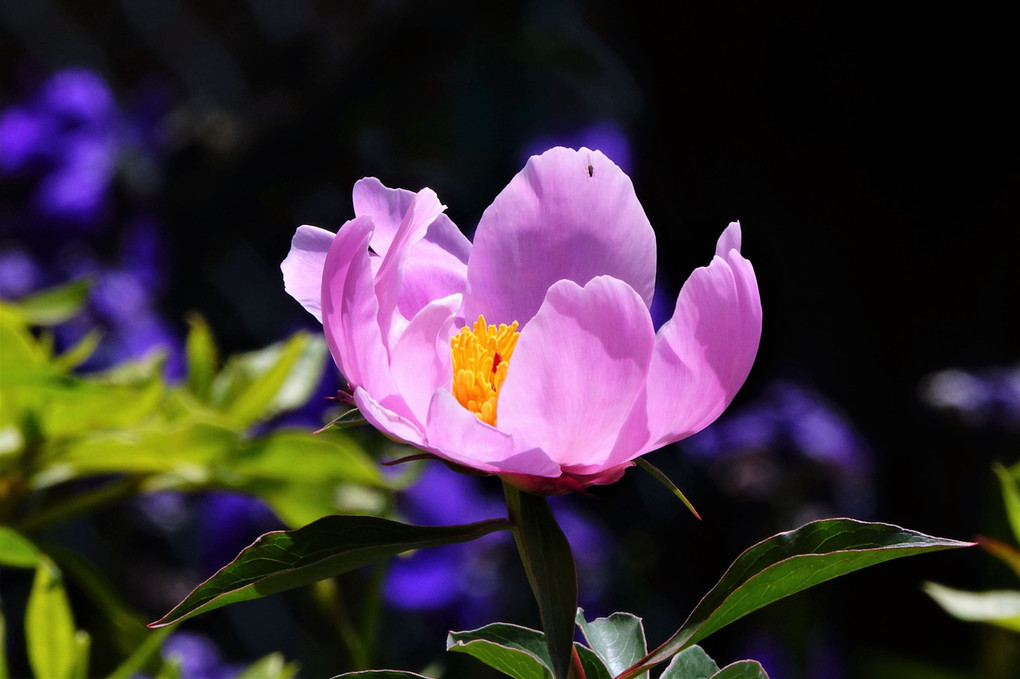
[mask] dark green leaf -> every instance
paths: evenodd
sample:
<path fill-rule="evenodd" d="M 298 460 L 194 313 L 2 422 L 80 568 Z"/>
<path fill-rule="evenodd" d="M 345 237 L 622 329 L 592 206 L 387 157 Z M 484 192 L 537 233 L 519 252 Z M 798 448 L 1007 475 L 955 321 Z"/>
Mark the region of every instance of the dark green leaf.
<path fill-rule="evenodd" d="M 25 630 L 29 661 L 35 677 L 57 679 L 70 679 L 75 669 L 76 659 L 76 632 L 70 607 L 63 585 L 61 575 L 55 565 L 46 558 L 42 558 L 38 565 L 26 609 Z"/>
<path fill-rule="evenodd" d="M 571 660 L 577 603 L 577 588 L 576 571 L 570 546 L 552 514 L 545 497 L 521 492 L 505 483 L 508 506 L 519 552 L 538 605 L 554 678 L 563 679 L 567 676 Z"/>
<path fill-rule="evenodd" d="M 743 660 L 731 664 L 722 669 L 711 677 L 711 679 L 769 679 L 763 668 L 757 661 L 751 660 Z"/>
<path fill-rule="evenodd" d="M 328 516 L 294 531 L 276 531 L 263 535 L 232 562 L 203 583 L 169 613 L 149 627 L 164 626 L 228 604 L 258 598 L 328 578 L 409 550 L 472 540 L 492 532 L 510 528 L 506 520 L 493 520 L 458 526 L 414 526 L 369 516 Z"/>
<path fill-rule="evenodd" d="M 422 674 L 416 674 L 412 672 L 403 672 L 399 670 L 365 670 L 361 672 L 349 672 L 346 674 L 340 674 L 332 679 L 431 679 Z"/>
<path fill-rule="evenodd" d="M 585 673 L 586 679 L 613 679 L 614 674 L 607 669 L 599 657 L 591 650 L 584 646 L 575 642 L 574 648 L 577 652 Z"/>
<path fill-rule="evenodd" d="M 719 667 L 699 645 L 692 645 L 675 655 L 659 679 L 710 679 L 719 671 Z"/>
<path fill-rule="evenodd" d="M 752 547 L 739 556 L 719 582 L 701 601 L 677 633 L 621 677 L 633 677 L 749 613 L 784 597 L 853 571 L 893 559 L 947 549 L 971 546 L 975 544 L 929 536 L 888 524 L 863 522 L 850 519 L 828 519 L 810 523 L 797 529 L 774 536 Z"/>
<path fill-rule="evenodd" d="M 495 623 L 476 630 L 463 632 L 451 632 L 447 638 L 447 651 L 466 653 L 507 675 L 516 679 L 550 679 L 551 675 L 549 656 L 544 635 L 540 631 L 505 623 Z"/>
<path fill-rule="evenodd" d="M 645 637 L 641 619 L 629 613 L 617 612 L 606 618 L 598 618 L 591 622 L 586 621 L 582 609 L 578 609 L 576 619 L 577 625 L 592 651 L 596 653 L 613 676 L 622 672 L 645 656 L 647 652 Z"/>

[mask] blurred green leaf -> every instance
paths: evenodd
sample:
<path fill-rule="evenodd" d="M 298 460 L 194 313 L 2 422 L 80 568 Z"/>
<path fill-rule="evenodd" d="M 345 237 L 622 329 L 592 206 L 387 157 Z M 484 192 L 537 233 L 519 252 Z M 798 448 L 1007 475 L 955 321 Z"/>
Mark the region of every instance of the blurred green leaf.
<path fill-rule="evenodd" d="M 29 662 L 36 677 L 52 679 L 72 679 L 75 670 L 76 631 L 69 603 L 63 586 L 61 574 L 54 564 L 43 557 L 38 564 L 26 608 L 25 631 Z"/>
<path fill-rule="evenodd" d="M 886 524 L 863 522 L 850 519 L 828 519 L 810 523 L 795 530 L 778 534 L 751 547 L 738 557 L 714 588 L 705 596 L 676 634 L 622 675 L 621 679 L 635 676 L 747 614 L 777 600 L 847 573 L 896 558 L 967 546 L 974 544 L 930 536 Z"/>
<path fill-rule="evenodd" d="M 924 583 L 923 589 L 930 596 L 945 610 L 956 618 L 967 621 L 985 622 L 1016 632 L 1020 632 L 1020 591 L 999 591 L 971 592 L 954 589 L 932 582 Z"/>
<path fill-rule="evenodd" d="M 72 347 L 59 356 L 54 360 L 54 364 L 57 369 L 61 371 L 69 371 L 79 366 L 91 357 L 97 348 L 103 334 L 100 330 L 94 330 L 89 332 Z"/>
<path fill-rule="evenodd" d="M 1020 578 L 1020 549 L 996 540 L 979 536 L 977 540 L 980 547 L 1002 561 Z"/>
<path fill-rule="evenodd" d="M 182 679 L 181 674 L 181 664 L 179 658 L 174 656 L 164 661 L 155 679 Z"/>
<path fill-rule="evenodd" d="M 1004 503 L 1008 520 L 1018 544 L 1020 544 L 1020 480 L 1002 465 L 996 464 L 994 470 L 999 479 Z"/>
<path fill-rule="evenodd" d="M 335 436 L 324 437 L 312 435 L 305 431 L 284 429 L 274 432 L 247 445 L 229 461 L 230 471 L 249 478 L 266 478 L 302 484 L 317 484 L 342 481 L 372 485 L 385 485 L 385 481 L 376 464 L 352 440 Z"/>
<path fill-rule="evenodd" d="M 300 407 L 306 403 L 321 379 L 328 351 L 323 339 L 300 331 L 284 342 L 275 344 L 260 350 L 232 357 L 214 381 L 211 390 L 211 404 L 229 416 L 237 426 L 246 427 L 284 411 Z"/>
<path fill-rule="evenodd" d="M 5 526 L 0 526 L 0 565 L 22 568 L 34 568 L 38 565 L 41 554 L 38 549 L 31 541 L 24 537 L 12 528 Z"/>
<path fill-rule="evenodd" d="M 468 654 L 514 679 L 551 679 L 551 660 L 548 653 L 545 635 L 541 632 L 524 627 L 505 623 L 494 623 L 473 631 L 453 632 L 448 633 L 446 647 L 448 651 Z"/>
<path fill-rule="evenodd" d="M 763 668 L 757 661 L 751 660 L 743 660 L 731 664 L 722 669 L 711 677 L 711 679 L 769 679 Z"/>
<path fill-rule="evenodd" d="M 718 666 L 699 645 L 692 645 L 675 655 L 659 679 L 711 679 L 719 670 Z"/>
<path fill-rule="evenodd" d="M 629 613 L 617 612 L 606 618 L 598 618 L 590 622 L 586 621 L 582 609 L 578 609 L 576 619 L 577 625 L 592 651 L 597 655 L 613 676 L 622 672 L 645 656 L 647 651 L 643 627 L 641 619 Z M 647 672 L 640 677 L 647 679 Z"/>
<path fill-rule="evenodd" d="M 218 351 L 211 331 L 207 323 L 196 313 L 187 318 L 190 328 L 186 343 L 186 350 L 188 370 L 188 387 L 198 400 L 202 402 L 208 402 L 219 361 Z"/>
<path fill-rule="evenodd" d="M 91 638 L 89 634 L 82 630 L 78 630 L 75 635 L 74 639 L 73 656 L 73 668 L 70 676 L 74 679 L 88 679 L 89 673 L 89 664 L 91 645 Z"/>
<path fill-rule="evenodd" d="M 577 604 L 577 587 L 576 570 L 570 546 L 549 507 L 545 497 L 521 492 L 504 482 L 508 509 L 514 526 L 514 534 L 519 553 L 538 605 L 554 679 L 565 679 L 570 668 Z"/>
<path fill-rule="evenodd" d="M 11 304 L 20 316 L 30 325 L 50 326 L 59 324 L 75 316 L 81 309 L 87 300 L 92 284 L 90 279 L 80 279 L 66 284 L 50 288 L 26 296 Z"/>
<path fill-rule="evenodd" d="M 6 620 L 3 614 L 2 608 L 0 608 L 0 679 L 9 679 L 9 668 L 7 660 L 7 647 Z"/>
<path fill-rule="evenodd" d="M 234 679 L 290 679 L 296 675 L 299 667 L 293 663 L 287 663 L 281 653 L 273 653 L 260 659 L 235 676 Z"/>
<path fill-rule="evenodd" d="M 164 626 L 228 604 L 269 595 L 337 575 L 409 550 L 472 540 L 492 532 L 510 528 L 506 520 L 492 520 L 457 526 L 414 526 L 375 517 L 345 516 L 328 516 L 295 531 L 277 531 L 263 535 L 232 562 L 196 588 L 187 598 L 151 627 Z"/>

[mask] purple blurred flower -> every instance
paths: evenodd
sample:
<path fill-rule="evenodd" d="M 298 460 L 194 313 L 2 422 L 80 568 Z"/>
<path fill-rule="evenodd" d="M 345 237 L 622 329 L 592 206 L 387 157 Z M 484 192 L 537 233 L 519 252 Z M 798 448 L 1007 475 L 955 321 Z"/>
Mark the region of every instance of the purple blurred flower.
<path fill-rule="evenodd" d="M 231 679 L 239 674 L 244 669 L 244 665 L 225 662 L 215 644 L 204 636 L 187 632 L 178 632 L 167 639 L 162 648 L 162 654 L 165 659 L 175 658 L 179 662 L 181 679 Z"/>
<path fill-rule="evenodd" d="M 793 475 L 807 471 L 813 472 L 803 481 L 809 486 L 805 494 L 814 496 L 818 485 L 831 491 L 834 508 L 864 515 L 870 510 L 872 461 L 870 448 L 846 416 L 820 394 L 805 385 L 790 381 L 776 381 L 766 388 L 758 400 L 730 413 L 703 431 L 683 442 L 683 450 L 712 465 L 723 485 L 732 492 L 759 500 L 788 499 Z"/>
<path fill-rule="evenodd" d="M 489 621 L 501 599 L 502 587 L 501 569 L 520 567 L 513 542 L 508 533 L 498 532 L 468 543 L 425 549 L 392 561 L 384 584 L 383 595 L 391 604 L 404 610 L 426 611 L 451 610 L 461 626 L 474 626 Z M 411 523 L 426 525 L 446 525 L 505 517 L 506 509 L 502 496 L 482 491 L 477 479 L 453 472 L 442 464 L 429 464 L 424 467 L 420 480 L 402 495 L 401 510 Z M 572 506 L 568 498 L 554 498 L 552 504 L 553 510 L 572 547 L 578 568 L 582 594 L 588 599 L 583 605 L 594 605 L 603 594 L 607 582 L 608 540 L 604 530 Z"/>
<path fill-rule="evenodd" d="M 999 428 L 1020 435 L 1020 365 L 1008 367 L 990 367 L 973 371 L 957 369 L 946 369 L 928 376 L 922 383 L 920 390 L 923 401 L 930 407 L 955 419 L 965 426 L 973 428 Z"/>

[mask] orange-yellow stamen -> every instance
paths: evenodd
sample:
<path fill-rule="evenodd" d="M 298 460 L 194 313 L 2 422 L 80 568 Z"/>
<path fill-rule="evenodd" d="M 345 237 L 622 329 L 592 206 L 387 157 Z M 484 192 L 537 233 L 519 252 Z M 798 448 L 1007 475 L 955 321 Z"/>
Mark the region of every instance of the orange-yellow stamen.
<path fill-rule="evenodd" d="M 516 320 L 509 326 L 502 324 L 498 326 L 487 324 L 483 316 L 479 316 L 473 327 L 464 327 L 451 340 L 453 382 L 452 393 L 461 405 L 473 412 L 483 421 L 495 427 L 496 421 L 496 409 L 499 391 L 506 377 L 510 359 L 519 336 Z"/>

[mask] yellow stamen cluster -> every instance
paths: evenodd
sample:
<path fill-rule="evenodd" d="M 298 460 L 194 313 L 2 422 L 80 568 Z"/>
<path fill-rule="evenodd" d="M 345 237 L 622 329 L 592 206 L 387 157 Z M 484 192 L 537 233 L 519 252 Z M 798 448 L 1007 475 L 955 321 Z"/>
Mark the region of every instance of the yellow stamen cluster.
<path fill-rule="evenodd" d="M 519 336 L 516 320 L 509 326 L 502 324 L 498 326 L 487 324 L 483 316 L 479 316 L 473 327 L 464 327 L 451 340 L 453 382 L 452 393 L 459 403 L 474 413 L 483 421 L 495 427 L 496 421 L 496 408 L 499 391 L 507 375 L 508 365 Z"/>

